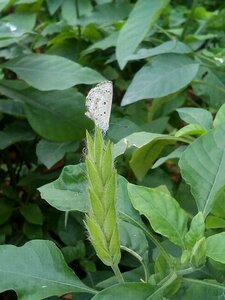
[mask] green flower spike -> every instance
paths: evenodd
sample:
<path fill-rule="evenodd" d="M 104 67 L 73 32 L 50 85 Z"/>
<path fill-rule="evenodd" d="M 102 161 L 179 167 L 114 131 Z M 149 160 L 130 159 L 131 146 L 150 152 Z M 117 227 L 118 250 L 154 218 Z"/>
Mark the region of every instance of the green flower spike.
<path fill-rule="evenodd" d="M 87 147 L 88 153 L 86 159 L 87 174 L 89 183 L 88 186 L 88 191 L 90 202 L 90 210 L 86 218 L 86 226 L 88 230 L 92 244 L 98 256 L 105 265 L 112 267 L 113 270 L 119 281 L 123 281 L 118 266 L 121 257 L 117 219 L 116 208 L 117 174 L 113 164 L 112 149 L 112 144 L 109 142 L 105 143 L 101 131 L 96 126 L 94 140 L 87 131 L 86 137 L 87 139 Z"/>

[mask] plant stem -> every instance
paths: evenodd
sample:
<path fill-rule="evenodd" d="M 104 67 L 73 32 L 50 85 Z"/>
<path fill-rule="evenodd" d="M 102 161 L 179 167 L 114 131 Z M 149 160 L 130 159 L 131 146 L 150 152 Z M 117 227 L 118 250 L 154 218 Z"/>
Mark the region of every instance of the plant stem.
<path fill-rule="evenodd" d="M 112 265 L 111 267 L 119 283 L 124 283 L 124 279 L 119 269 L 118 265 Z"/>
<path fill-rule="evenodd" d="M 193 18 L 194 12 L 196 8 L 198 0 L 193 0 L 190 14 L 189 15 L 185 24 L 184 25 L 183 32 L 182 30 L 181 40 L 183 41 L 186 35 L 188 28 L 191 23 Z"/>
<path fill-rule="evenodd" d="M 131 249 L 130 249 L 125 246 L 120 246 L 121 249 L 126 251 L 132 255 L 139 261 L 140 261 L 141 264 L 144 270 L 145 278 L 145 280 L 143 281 L 147 282 L 148 280 L 148 270 L 141 256 L 137 253 Z"/>

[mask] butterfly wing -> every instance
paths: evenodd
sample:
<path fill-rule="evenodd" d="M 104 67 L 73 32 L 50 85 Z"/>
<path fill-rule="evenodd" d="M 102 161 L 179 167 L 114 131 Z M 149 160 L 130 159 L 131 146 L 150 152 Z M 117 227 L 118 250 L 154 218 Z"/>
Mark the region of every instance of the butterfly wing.
<path fill-rule="evenodd" d="M 95 88 L 91 89 L 86 98 L 86 104 L 87 112 L 84 114 L 94 121 L 96 126 L 100 128 L 103 132 L 107 131 L 109 126 L 109 122 L 111 111 L 112 101 L 113 91 L 112 82 L 110 81 L 105 81 L 101 83 L 99 83 Z"/>

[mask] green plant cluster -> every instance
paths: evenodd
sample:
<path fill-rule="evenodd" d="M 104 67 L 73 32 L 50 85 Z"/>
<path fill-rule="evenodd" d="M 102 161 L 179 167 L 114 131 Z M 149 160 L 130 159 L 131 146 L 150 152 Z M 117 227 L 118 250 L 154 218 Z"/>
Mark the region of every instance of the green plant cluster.
<path fill-rule="evenodd" d="M 174 300 L 224 299 L 225 291 L 225 44 L 225 4 L 223 0 L 0 0 L 0 256 L 0 298 L 5 300 L 78 299 L 106 300 L 110 299 L 147 300 L 169 299 Z M 85 114 L 85 97 L 93 86 L 105 80 L 112 80 L 114 95 L 109 129 L 105 136 Z"/>

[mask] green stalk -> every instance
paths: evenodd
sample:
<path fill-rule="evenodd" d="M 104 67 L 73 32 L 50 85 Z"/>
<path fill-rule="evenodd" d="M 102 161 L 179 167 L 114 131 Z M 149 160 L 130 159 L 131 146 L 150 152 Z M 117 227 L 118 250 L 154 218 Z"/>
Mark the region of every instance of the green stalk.
<path fill-rule="evenodd" d="M 119 237 L 119 232 L 117 222 L 116 204 L 117 188 L 117 174 L 113 164 L 112 147 L 111 142 L 105 143 L 101 131 L 96 126 L 94 139 L 93 140 L 87 131 L 87 147 L 88 153 L 86 159 L 86 163 L 88 179 L 88 191 L 90 203 L 90 209 L 86 217 L 86 226 L 93 246 L 98 256 L 104 264 L 112 268 L 119 282 L 123 281 L 122 276 L 119 270 L 118 265 L 121 257 Z"/>
<path fill-rule="evenodd" d="M 142 257 L 137 253 L 131 249 L 126 247 L 127 246 L 121 246 L 121 249 L 128 252 L 129 253 L 137 259 L 141 264 L 144 270 L 145 278 L 144 282 L 145 281 L 147 284 L 148 280 L 148 276 L 149 278 L 147 266 L 145 264 Z"/>

